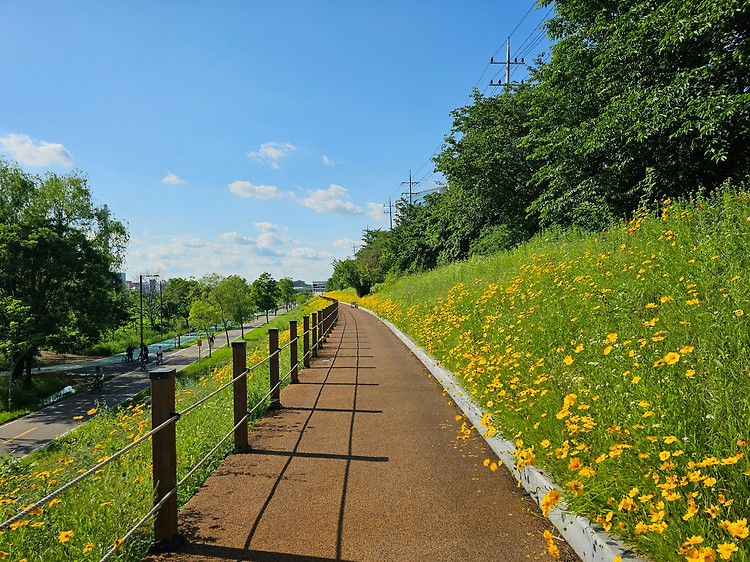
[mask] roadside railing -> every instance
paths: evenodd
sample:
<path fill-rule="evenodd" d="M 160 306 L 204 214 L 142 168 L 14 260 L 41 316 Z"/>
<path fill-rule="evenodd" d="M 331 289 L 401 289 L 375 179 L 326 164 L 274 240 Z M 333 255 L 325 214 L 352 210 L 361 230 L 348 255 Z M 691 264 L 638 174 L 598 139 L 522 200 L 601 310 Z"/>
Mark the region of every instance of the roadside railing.
<path fill-rule="evenodd" d="M 99 562 L 107 560 L 149 520 L 154 517 L 154 538 L 152 549 L 158 551 L 172 550 L 179 544 L 177 491 L 200 467 L 208 461 L 230 437 L 234 436 L 234 452 L 248 451 L 248 419 L 270 400 L 269 408 L 281 408 L 280 393 L 284 382 L 298 383 L 300 366 L 309 367 L 311 357 L 315 357 L 338 320 L 338 301 L 333 300 L 331 304 L 319 311 L 303 317 L 302 333 L 297 335 L 297 320 L 289 322 L 290 340 L 285 346 L 279 347 L 279 328 L 268 328 L 269 353 L 267 357 L 247 368 L 247 341 L 241 340 L 232 342 L 232 379 L 217 389 L 180 412 L 175 412 L 175 368 L 158 368 L 150 371 L 152 429 L 136 440 L 111 455 L 66 484 L 21 511 L 0 524 L 0 531 L 7 528 L 87 478 L 99 472 L 107 465 L 148 439 L 152 439 L 154 506 L 122 538 L 115 541 L 113 547 L 103 555 Z M 233 390 L 233 427 L 181 480 L 177 481 L 177 452 L 176 423 L 184 416 L 231 386 Z M 252 406 L 248 404 L 247 384 L 248 376 L 267 361 L 269 365 L 269 391 Z M 290 370 L 280 377 L 280 354 L 289 347 Z M 299 337 L 302 338 L 303 355 L 298 359 Z"/>

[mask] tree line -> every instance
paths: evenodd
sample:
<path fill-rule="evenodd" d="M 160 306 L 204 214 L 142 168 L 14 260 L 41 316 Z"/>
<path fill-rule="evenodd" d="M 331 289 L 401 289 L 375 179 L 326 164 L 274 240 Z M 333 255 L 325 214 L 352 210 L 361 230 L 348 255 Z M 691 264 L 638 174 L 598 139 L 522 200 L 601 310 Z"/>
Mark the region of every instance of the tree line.
<path fill-rule="evenodd" d="M 441 191 L 415 203 L 399 200 L 396 224 L 390 231 L 365 230 L 362 246 L 353 259 L 335 261 L 329 288 L 355 287 L 362 295 L 385 278 L 422 271 L 468 257 L 511 249 L 546 228 L 579 228 L 595 231 L 605 229 L 615 221 L 630 219 L 640 207 L 662 197 L 682 198 L 746 181 L 750 171 L 750 4 L 744 0 L 703 1 L 695 0 L 601 0 L 593 3 L 576 0 L 542 0 L 540 6 L 553 6 L 555 15 L 545 24 L 552 46 L 549 60 L 542 56 L 529 68 L 530 78 L 526 83 L 507 86 L 497 95 L 485 96 L 474 90 L 472 103 L 452 111 L 453 125 L 434 161 L 434 169 L 448 181 Z"/>
<path fill-rule="evenodd" d="M 12 379 L 20 378 L 25 370 L 27 382 L 31 382 L 32 362 L 42 349 L 70 353 L 81 352 L 120 333 L 136 342 L 141 317 L 152 332 L 184 331 L 191 327 L 205 332 L 220 326 L 226 334 L 231 323 L 242 325 L 258 312 L 268 313 L 279 305 L 289 306 L 306 297 L 298 295 L 291 277 L 276 281 L 267 271 L 251 283 L 236 275 L 225 277 L 214 273 L 199 279 L 172 278 L 155 290 L 141 288 L 137 291 L 127 291 L 119 275 L 129 237 L 126 226 L 114 218 L 107 207 L 94 204 L 86 177 L 82 173 L 32 175 L 17 165 L 0 159 L 0 362 L 10 368 Z"/>

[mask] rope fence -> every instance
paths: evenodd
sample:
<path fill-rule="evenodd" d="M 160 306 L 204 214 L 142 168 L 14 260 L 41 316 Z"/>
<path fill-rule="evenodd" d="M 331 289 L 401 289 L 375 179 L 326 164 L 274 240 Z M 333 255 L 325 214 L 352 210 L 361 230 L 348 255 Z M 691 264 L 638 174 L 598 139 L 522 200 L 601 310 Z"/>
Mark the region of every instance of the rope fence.
<path fill-rule="evenodd" d="M 153 517 L 154 521 L 153 550 L 164 551 L 174 550 L 180 541 L 177 524 L 177 491 L 199 468 L 209 460 L 230 437 L 234 434 L 234 452 L 248 451 L 248 419 L 270 400 L 269 409 L 281 408 L 280 393 L 283 382 L 297 383 L 300 367 L 310 367 L 310 358 L 315 357 L 338 320 L 338 301 L 329 298 L 332 304 L 303 318 L 302 334 L 297 335 L 297 320 L 290 320 L 290 341 L 279 348 L 279 328 L 268 328 L 269 355 L 248 368 L 246 364 L 247 356 L 247 341 L 241 340 L 232 342 L 232 379 L 179 413 L 175 411 L 175 368 L 160 368 L 150 371 L 152 430 L 100 462 L 63 486 L 1 523 L 0 532 L 33 511 L 81 482 L 148 439 L 152 440 L 154 505 L 99 561 L 102 562 L 112 557 L 123 542 L 129 539 Z M 177 482 L 177 452 L 176 423 L 184 416 L 228 388 L 233 386 L 233 403 L 234 425 L 204 457 L 193 466 L 181 480 Z M 248 375 L 267 362 L 269 363 L 269 391 L 252 406 L 248 406 L 247 385 Z M 281 352 L 290 348 L 290 368 L 283 377 L 279 376 Z M 302 357 L 298 359 L 298 349 L 301 337 L 303 350 Z"/>

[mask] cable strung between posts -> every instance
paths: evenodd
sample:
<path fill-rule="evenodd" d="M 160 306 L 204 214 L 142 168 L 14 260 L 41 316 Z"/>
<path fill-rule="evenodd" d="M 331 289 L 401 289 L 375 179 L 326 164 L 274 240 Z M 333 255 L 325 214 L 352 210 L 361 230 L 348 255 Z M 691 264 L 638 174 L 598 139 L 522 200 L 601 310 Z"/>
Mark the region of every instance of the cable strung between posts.
<path fill-rule="evenodd" d="M 255 365 L 248 369 L 247 369 L 233 379 L 229 381 L 208 395 L 191 405 L 181 412 L 176 415 L 180 416 L 184 415 L 186 414 L 195 408 L 201 405 L 205 402 L 225 389 L 244 376 L 258 365 Z"/>
<path fill-rule="evenodd" d="M 224 442 L 231 437 L 234 433 L 273 393 L 276 388 L 280 385 L 281 381 L 264 396 L 260 399 L 252 409 L 246 413 L 222 439 L 217 443 L 215 447 L 202 458 L 140 521 L 123 536 L 122 541 L 124 542 L 130 538 L 146 521 L 156 513 L 167 500 L 178 491 L 179 487 L 185 483 L 210 457 L 214 455 Z M 112 547 L 99 561 L 104 562 L 117 550 L 117 547 Z M 246 374 L 250 370 L 246 369 L 243 373 L 222 387 L 222 389 Z M 280 380 L 286 380 L 292 372 L 291 370 Z M 218 390 L 204 398 L 201 402 L 218 392 Z M 182 413 L 185 413 L 200 403 L 197 403 Z M 300 364 L 299 360 L 296 365 L 298 368 Z M 256 368 L 260 363 L 252 367 Z M 178 413 L 175 418 L 179 417 Z"/>
<path fill-rule="evenodd" d="M 70 482 L 25 509 L 19 513 L 0 524 L 0 530 L 7 527 L 36 508 L 60 495 L 81 481 L 121 456 L 168 425 L 175 422 L 179 419 L 179 415 L 175 414 L 156 428 L 153 429 L 135 441 L 96 465 Z"/>

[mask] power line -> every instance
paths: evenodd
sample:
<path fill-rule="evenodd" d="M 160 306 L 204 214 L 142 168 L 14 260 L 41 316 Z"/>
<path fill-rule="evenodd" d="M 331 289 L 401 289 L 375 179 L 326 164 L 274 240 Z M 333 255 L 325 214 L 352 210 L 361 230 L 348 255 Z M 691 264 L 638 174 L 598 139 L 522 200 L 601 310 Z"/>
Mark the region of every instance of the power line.
<path fill-rule="evenodd" d="M 515 74 L 515 66 L 525 64 L 524 59 L 541 41 L 546 34 L 539 28 L 552 11 L 553 7 L 548 10 L 534 29 L 524 40 L 516 51 L 513 62 L 510 61 L 510 40 L 536 7 L 536 1 L 532 1 L 530 6 L 522 18 L 513 29 L 504 43 L 500 45 L 484 68 L 472 91 L 477 90 L 494 58 L 505 45 L 507 54 L 506 62 L 501 64 L 506 64 L 506 83 L 509 82 L 512 66 Z M 419 174 L 433 159 L 443 146 L 442 140 L 439 145 L 414 173 Z M 434 170 L 429 171 L 416 182 L 412 182 L 411 170 L 409 182 L 400 182 L 403 184 L 409 183 L 411 193 L 411 185 L 423 182 L 437 174 Z M 469 94 L 465 105 L 469 105 L 473 96 Z M 498 71 L 491 79 L 491 83 L 502 72 Z M 481 94 L 484 95 L 489 87 L 485 87 Z M 414 194 L 410 193 L 410 204 Z M 523 50 L 523 55 L 518 53 Z M 520 58 L 522 62 L 516 62 Z M 395 191 L 391 196 L 395 195 Z"/>

